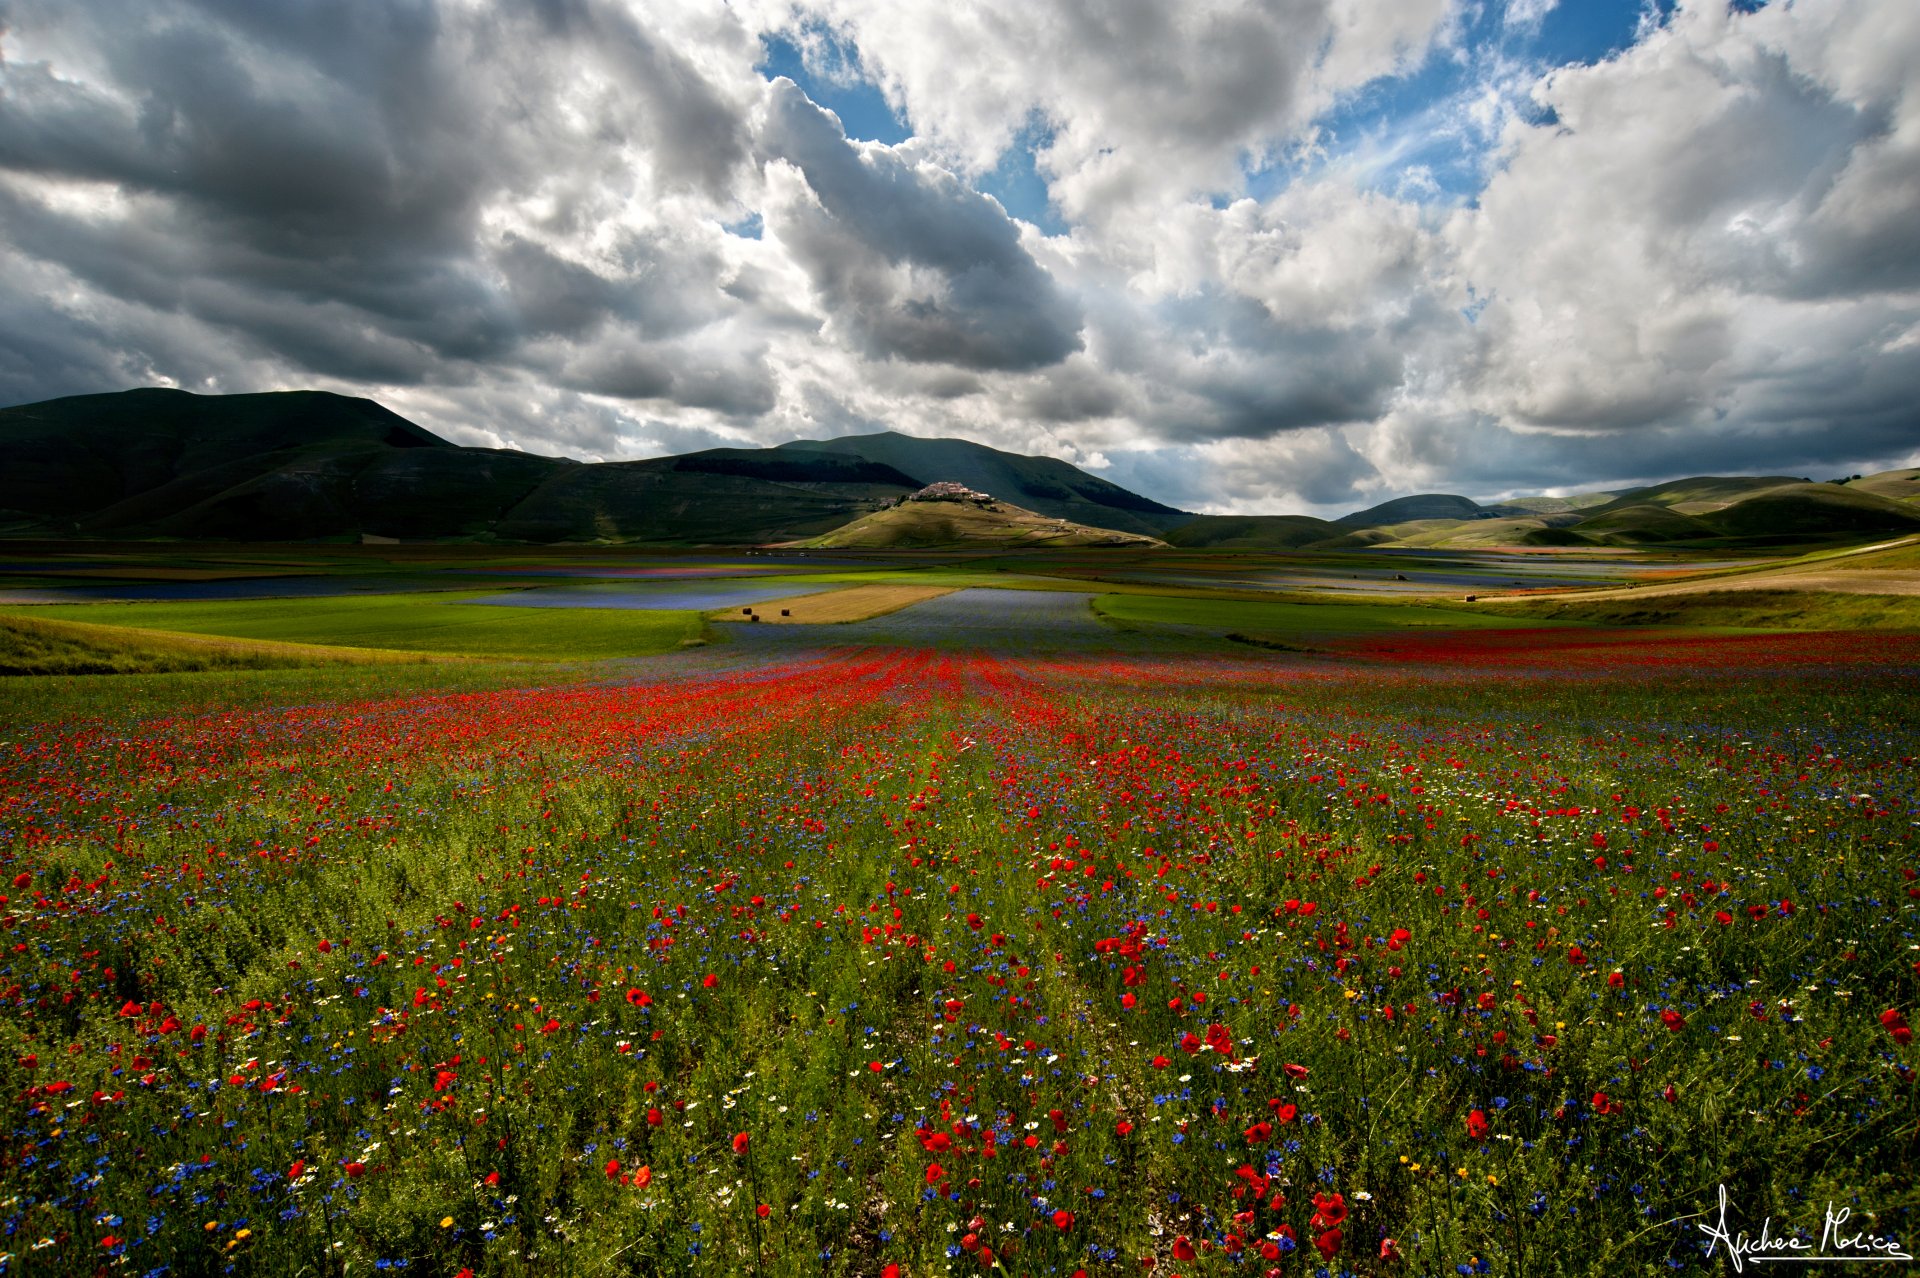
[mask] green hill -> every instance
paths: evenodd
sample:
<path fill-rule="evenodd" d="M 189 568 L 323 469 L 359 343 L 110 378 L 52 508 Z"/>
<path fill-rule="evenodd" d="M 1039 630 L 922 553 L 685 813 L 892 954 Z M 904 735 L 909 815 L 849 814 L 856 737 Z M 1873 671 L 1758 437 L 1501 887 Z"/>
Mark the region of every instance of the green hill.
<path fill-rule="evenodd" d="M 1468 498 L 1451 494 L 1418 494 L 1386 501 L 1370 508 L 1339 517 L 1334 523 L 1349 528 L 1382 527 L 1410 522 L 1443 519 L 1465 520 L 1492 517 L 1494 512 Z"/>
<path fill-rule="evenodd" d="M 1330 522 L 1307 516 L 1283 515 L 1279 516 L 1197 516 L 1167 532 L 1164 539 L 1174 547 L 1222 550 L 1277 550 L 1298 548 L 1339 536 L 1343 530 Z"/>
<path fill-rule="evenodd" d="M 817 549 L 902 549 L 975 548 L 979 549 L 1124 547 L 1138 549 L 1165 545 L 1156 538 L 1061 520 L 1000 501 L 972 502 L 909 499 L 886 509 L 871 513 L 828 533 L 792 544 Z"/>
<path fill-rule="evenodd" d="M 1851 491 L 1862 492 L 1906 502 L 1920 502 L 1920 468 L 1882 472 L 1847 481 L 1845 486 Z"/>
<path fill-rule="evenodd" d="M 1157 537 L 1196 518 L 1082 471 L 1058 459 L 1015 455 L 960 439 L 923 439 L 891 431 L 824 441 L 795 441 L 772 451 L 813 450 L 849 454 L 892 467 L 926 482 L 953 481 L 1049 517 Z"/>
<path fill-rule="evenodd" d="M 1583 511 L 1606 504 L 1616 499 L 1620 494 L 1612 492 L 1592 492 L 1557 497 L 1545 496 L 1526 496 L 1504 500 L 1491 508 L 1504 513 L 1516 514 L 1554 515 Z"/>
<path fill-rule="evenodd" d="M 1765 491 L 1701 517 L 1703 521 L 1722 534 L 1745 538 L 1795 539 L 1803 537 L 1851 533 L 1910 532 L 1920 528 L 1920 510 L 1910 504 L 1850 487 L 1824 483 L 1800 483 Z"/>
<path fill-rule="evenodd" d="M 1768 476 L 1702 476 L 1675 480 L 1644 487 L 1622 490 L 1608 503 L 1586 509 L 1580 513 L 1591 516 L 1639 506 L 1655 506 L 1681 510 L 1682 514 L 1697 515 L 1714 511 L 1747 499 L 1759 493 L 1782 487 L 1804 484 L 1806 480 L 1796 477 Z"/>
<path fill-rule="evenodd" d="M 1607 544 L 1631 546 L 1709 540 L 1718 536 L 1716 528 L 1666 506 L 1649 502 L 1607 506 L 1599 513 L 1589 515 L 1573 526 L 1576 531 L 1590 540 Z"/>
<path fill-rule="evenodd" d="M 0 532 L 18 536 L 167 537 L 191 539 L 296 540 L 374 536 L 425 540 L 471 538 L 536 542 L 613 541 L 690 545 L 759 544 L 817 536 L 940 479 L 992 485 L 1042 516 L 1151 534 L 1190 517 L 1053 459 L 1021 457 L 957 440 L 924 440 L 889 434 L 775 448 L 725 448 L 678 456 L 599 464 L 451 444 L 371 401 L 312 391 L 205 397 L 167 388 L 58 399 L 0 411 Z"/>

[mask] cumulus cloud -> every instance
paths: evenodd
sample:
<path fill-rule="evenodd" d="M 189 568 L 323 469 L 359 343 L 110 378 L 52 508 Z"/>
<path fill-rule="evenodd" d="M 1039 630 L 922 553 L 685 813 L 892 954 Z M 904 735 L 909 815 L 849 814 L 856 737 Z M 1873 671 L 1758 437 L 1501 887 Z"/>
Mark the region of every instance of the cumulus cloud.
<path fill-rule="evenodd" d="M 834 116 L 811 102 L 789 79 L 772 84 L 760 143 L 770 161 L 799 176 L 797 183 L 777 173 L 771 183 L 766 226 L 807 269 L 831 325 L 845 328 L 859 347 L 871 356 L 983 369 L 1027 369 L 1057 362 L 1078 347 L 1078 317 L 1072 305 L 1021 245 L 1018 230 L 995 201 L 963 185 L 953 174 L 931 163 L 915 163 L 905 148 L 850 144 Z"/>
<path fill-rule="evenodd" d="M 1551 66 L 1524 53 L 1556 5 L 1415 3 L 901 0 L 545 0 L 518 7 L 415 0 L 368 6 L 202 0 L 0 0 L 0 398 L 13 402 L 155 382 L 230 391 L 310 385 L 374 396 L 458 441 L 599 458 L 895 428 L 1062 456 L 1186 509 L 1335 513 L 1403 492 L 1437 488 L 1488 496 L 1731 470 L 1819 473 L 1915 460 L 1920 370 L 1920 9 L 1902 0 L 1803 0 L 1752 11 L 1693 0 L 1592 65 Z M 763 37 L 834 45 L 840 80 L 869 79 L 913 135 L 895 146 L 858 140 L 800 85 L 765 73 Z M 1333 155 L 1329 120 L 1368 94 L 1393 101 L 1439 60 L 1456 78 Z M 984 192 L 1024 146 L 1060 224 L 1045 233 Z M 1474 190 L 1446 190 L 1418 160 L 1422 136 L 1467 149 Z"/>
<path fill-rule="evenodd" d="M 1805 379 L 1784 375 L 1781 359 L 1813 369 L 1841 365 L 1870 383 L 1903 356 L 1871 353 L 1920 308 L 1920 62 L 1884 58 L 1885 45 L 1920 53 L 1920 14 L 1910 6 L 1804 5 L 1743 15 L 1703 4 L 1679 10 L 1669 25 L 1607 63 L 1555 72 L 1537 87 L 1547 122 L 1509 124 L 1501 169 L 1451 231 L 1466 276 L 1490 301 L 1480 318 L 1483 358 L 1470 387 L 1473 403 L 1506 424 L 1566 431 L 1617 431 L 1691 424 L 1710 437 L 1737 412 L 1740 425 L 1808 409 Z M 1823 410 L 1841 422 L 1880 410 L 1844 392 Z"/>
<path fill-rule="evenodd" d="M 998 0 L 905 4 L 884 0 L 817 0 L 800 11 L 842 33 L 897 108 L 965 170 L 987 171 L 1019 134 L 1038 122 L 1051 138 L 1040 159 L 1054 178 L 1053 195 L 1074 218 L 1098 221 L 1140 202 L 1157 208 L 1197 191 L 1235 188 L 1240 158 L 1286 145 L 1314 112 L 1340 94 L 1421 56 L 1449 8 L 1444 0 L 1419 0 L 1393 5 L 1354 5 L 1322 0 L 1280 0 L 1259 4 L 1212 0 L 1169 5 L 1152 0 L 1074 0 L 1045 4 Z"/>

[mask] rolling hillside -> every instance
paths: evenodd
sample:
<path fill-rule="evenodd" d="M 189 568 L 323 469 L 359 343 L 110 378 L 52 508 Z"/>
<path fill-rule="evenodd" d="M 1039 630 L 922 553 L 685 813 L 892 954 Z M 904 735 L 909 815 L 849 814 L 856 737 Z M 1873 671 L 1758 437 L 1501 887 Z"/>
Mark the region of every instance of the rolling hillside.
<path fill-rule="evenodd" d="M 1920 528 L 1920 470 L 1893 471 L 1824 484 L 1787 476 L 1703 476 L 1625 490 L 1482 503 L 1453 493 L 1398 497 L 1330 522 L 1306 516 L 1201 516 L 1182 512 L 1052 458 L 1019 456 L 960 439 L 924 439 L 892 432 L 600 464 L 452 444 L 374 402 L 312 390 L 209 397 L 165 388 L 49 400 L 0 411 L 0 536 L 274 541 L 360 538 L 728 546 L 810 541 L 854 524 L 930 484 L 947 481 L 992 494 L 1019 517 L 1003 528 L 942 531 L 924 514 L 897 514 L 850 530 L 841 544 L 936 546 L 977 537 L 1039 545 L 1042 523 L 1059 521 L 1046 545 L 1099 545 L 1108 530 L 1179 547 L 1273 552 L 1299 549 L 1565 547 L 1755 550 L 1800 542 L 1824 544 Z"/>
<path fill-rule="evenodd" d="M 1021 457 L 966 442 L 886 434 L 768 448 L 723 448 L 679 456 L 596 464 L 451 444 L 371 401 L 312 391 L 205 397 L 167 388 L 65 398 L 0 411 L 0 535 L 262 540 L 380 537 L 561 542 L 619 541 L 669 545 L 741 545 L 793 540 L 825 533 L 935 481 L 951 479 L 1004 494 L 1039 517 L 1151 535 L 1190 517 L 1053 459 Z"/>
<path fill-rule="evenodd" d="M 1175 547 L 1223 550 L 1275 550 L 1300 548 L 1340 536 L 1343 530 L 1333 523 L 1308 516 L 1197 516 L 1166 533 L 1165 540 Z"/>
<path fill-rule="evenodd" d="M 1920 529 L 1920 502 L 1901 499 L 1920 495 L 1920 469 L 1861 477 L 1840 485 L 1779 476 L 1697 476 L 1628 490 L 1557 497 L 1521 497 L 1487 507 L 1460 497 L 1430 494 L 1394 500 L 1335 521 L 1346 535 L 1304 544 L 1311 549 L 1412 548 L 1472 550 L 1505 547 L 1594 547 L 1712 550 L 1764 549 L 1801 543 L 1816 545 Z"/>
<path fill-rule="evenodd" d="M 963 548 L 981 549 L 1126 547 L 1140 550 L 1166 544 L 1156 538 L 1057 519 L 998 500 L 979 503 L 909 499 L 886 509 L 871 513 L 828 533 L 792 544 L 817 549 L 908 549 Z"/>
<path fill-rule="evenodd" d="M 819 441 L 795 441 L 771 451 L 808 450 L 850 454 L 915 475 L 927 483 L 942 480 L 959 483 L 1046 516 L 1157 537 L 1196 518 L 1084 472 L 1058 459 L 1015 455 L 960 439 L 923 439 L 891 432 Z"/>

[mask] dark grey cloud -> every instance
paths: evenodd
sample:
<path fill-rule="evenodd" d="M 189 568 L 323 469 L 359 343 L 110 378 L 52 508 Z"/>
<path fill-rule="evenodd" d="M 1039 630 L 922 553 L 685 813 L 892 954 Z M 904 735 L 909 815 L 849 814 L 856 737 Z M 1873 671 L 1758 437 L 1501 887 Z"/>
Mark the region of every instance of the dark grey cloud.
<path fill-rule="evenodd" d="M 1027 370 L 1055 363 L 1079 348 L 1079 313 L 1071 301 L 1021 244 L 1018 229 L 999 205 L 935 166 L 910 164 L 899 152 L 884 147 L 855 148 L 833 115 L 814 104 L 789 80 L 774 83 L 760 145 L 768 159 L 788 161 L 802 173 L 815 201 L 790 203 L 768 225 L 804 264 L 834 323 L 846 326 L 870 356 L 987 370 Z"/>
<path fill-rule="evenodd" d="M 1183 386 L 1205 402 L 1208 411 L 1166 424 L 1165 433 L 1176 438 L 1261 438 L 1314 426 L 1376 420 L 1402 382 L 1403 354 L 1394 346 L 1392 330 L 1336 328 L 1281 320 L 1256 300 L 1210 288 L 1180 303 L 1163 321 L 1175 330 L 1194 335 L 1194 345 L 1207 353 L 1182 376 Z"/>
<path fill-rule="evenodd" d="M 771 405 L 764 375 L 728 388 L 702 368 L 651 375 L 685 353 L 658 348 L 739 311 L 714 251 L 679 228 L 603 230 L 645 167 L 649 192 L 722 193 L 747 155 L 745 110 L 619 6 L 581 2 L 488 14 L 422 0 L 382 5 L 166 0 L 144 5 L 30 0 L 10 6 L 6 21 L 21 37 L 0 50 L 0 234 L 20 253 L 58 267 L 108 299 L 192 321 L 203 335 L 246 353 L 262 378 L 307 374 L 382 385 L 460 384 L 505 368 L 552 366 L 544 341 L 580 342 L 571 384 L 606 396 L 670 399 L 755 414 Z M 79 351 L 70 359 L 46 351 L 15 383 L 25 398 L 72 389 Z M 13 49 L 22 42 L 68 54 L 72 63 L 24 60 Z"/>
<path fill-rule="evenodd" d="M 1382 6 L 1339 0 L 1027 3 L 1023 0 L 542 0 L 486 7 L 446 0 L 0 0 L 0 398 L 12 402 L 167 380 L 205 391 L 312 385 L 377 396 L 451 437 L 595 457 L 896 428 L 1097 459 L 1114 480 L 1186 508 L 1336 511 L 1423 488 L 1487 495 L 1730 469 L 1812 474 L 1920 459 L 1920 8 L 1905 0 L 1733 9 L 1689 3 L 1609 61 L 1538 76 L 1503 67 L 1495 115 L 1471 121 L 1472 95 L 1432 106 L 1434 126 L 1497 142 L 1478 201 L 1451 210 L 1378 191 L 1334 160 L 1302 165 L 1270 195 L 1247 196 L 1243 165 L 1283 175 L 1319 110 L 1444 36 L 1445 0 Z M 763 33 L 830 30 L 850 70 L 870 74 L 920 136 L 896 147 L 857 143 L 795 86 L 757 73 Z M 1068 231 L 1042 236 L 976 189 L 1014 137 L 1037 139 L 1036 169 Z"/>

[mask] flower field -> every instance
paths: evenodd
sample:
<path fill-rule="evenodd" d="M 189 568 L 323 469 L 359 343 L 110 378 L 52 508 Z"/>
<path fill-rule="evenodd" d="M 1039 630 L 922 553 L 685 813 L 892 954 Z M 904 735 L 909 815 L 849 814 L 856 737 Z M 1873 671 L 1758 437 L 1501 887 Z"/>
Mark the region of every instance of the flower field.
<path fill-rule="evenodd" d="M 1576 631 L 1365 636 L 1314 658 L 1026 658 L 869 649 L 548 686 L 17 719 L 0 731 L 0 1064 L 8 1113 L 0 1159 L 7 1272 L 931 1275 L 1721 1272 L 1701 1230 L 1723 1184 L 1744 1228 L 1816 1226 L 1828 1202 L 1851 1207 L 1855 1227 L 1912 1240 L 1920 1131 L 1909 1017 L 1920 1014 L 1918 641 L 1895 634 L 1666 638 Z"/>

